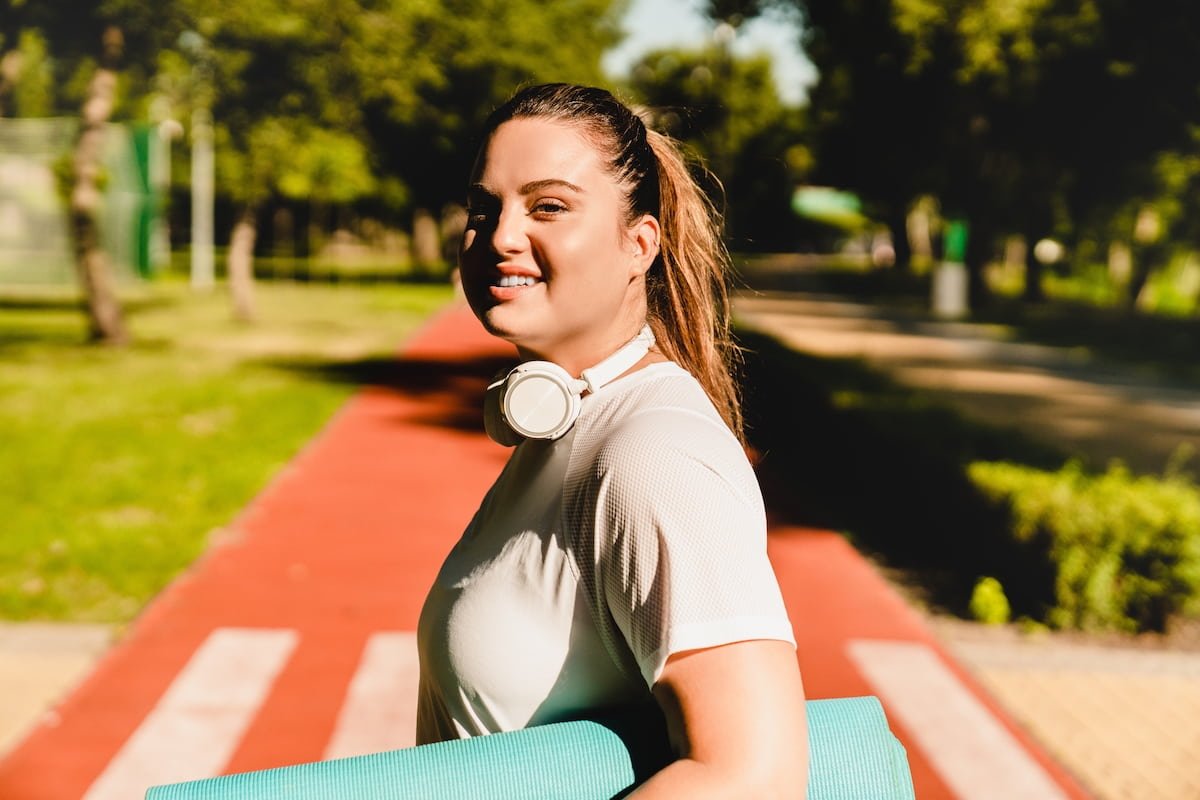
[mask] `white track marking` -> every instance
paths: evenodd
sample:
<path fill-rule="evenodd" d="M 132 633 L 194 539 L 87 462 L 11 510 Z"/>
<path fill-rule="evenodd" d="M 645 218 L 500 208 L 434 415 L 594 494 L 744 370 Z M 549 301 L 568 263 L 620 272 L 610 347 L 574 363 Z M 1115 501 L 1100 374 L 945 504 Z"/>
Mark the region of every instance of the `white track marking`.
<path fill-rule="evenodd" d="M 129 800 L 142 797 L 150 786 L 215 776 L 224 768 L 298 642 L 297 632 L 289 630 L 227 628 L 215 630 L 195 653 L 154 708 L 87 792 L 83 800 Z"/>
<path fill-rule="evenodd" d="M 408 632 L 388 632 L 374 634 L 368 642 L 357 670 L 348 690 L 346 699 L 325 755 L 327 759 L 346 757 L 412 746 L 415 742 L 416 707 L 419 672 L 415 634 Z"/>
<path fill-rule="evenodd" d="M 967 689 L 928 646 L 915 642 L 854 640 L 847 645 L 849 655 L 889 709 L 909 731 L 925 755 L 952 791 L 964 800 L 1062 800 L 1067 796 L 986 707 Z"/>

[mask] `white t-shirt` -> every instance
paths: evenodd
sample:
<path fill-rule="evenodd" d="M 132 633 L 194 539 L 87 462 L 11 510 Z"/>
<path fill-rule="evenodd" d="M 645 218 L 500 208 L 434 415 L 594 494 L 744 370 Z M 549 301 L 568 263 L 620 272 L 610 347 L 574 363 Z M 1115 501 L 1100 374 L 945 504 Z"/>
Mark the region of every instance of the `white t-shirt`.
<path fill-rule="evenodd" d="M 754 639 L 777 639 L 795 643 L 774 573 L 767 559 L 765 514 L 757 481 L 741 447 L 694 378 L 673 363 L 658 363 L 642 368 L 584 397 L 580 417 L 569 433 L 555 441 L 526 441 L 519 445 L 444 564 L 427 597 L 418 627 L 421 674 L 418 708 L 417 743 L 467 737 L 600 714 L 615 709 L 659 715 L 650 690 L 672 653 Z"/>

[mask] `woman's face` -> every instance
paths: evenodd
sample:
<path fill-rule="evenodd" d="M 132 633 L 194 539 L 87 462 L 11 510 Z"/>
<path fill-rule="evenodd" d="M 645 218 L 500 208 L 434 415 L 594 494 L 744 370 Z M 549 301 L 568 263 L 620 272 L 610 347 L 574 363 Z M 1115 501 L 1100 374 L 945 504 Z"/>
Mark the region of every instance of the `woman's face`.
<path fill-rule="evenodd" d="M 468 196 L 468 222 L 461 248 L 461 276 L 469 304 L 490 332 L 516 344 L 524 355 L 555 361 L 575 375 L 603 359 L 636 333 L 646 316 L 644 275 L 657 253 L 658 222 L 647 214 L 630 226 L 624 217 L 623 189 L 607 171 L 603 155 L 579 129 L 563 122 L 521 117 L 504 123 L 495 130 L 480 157 Z"/>

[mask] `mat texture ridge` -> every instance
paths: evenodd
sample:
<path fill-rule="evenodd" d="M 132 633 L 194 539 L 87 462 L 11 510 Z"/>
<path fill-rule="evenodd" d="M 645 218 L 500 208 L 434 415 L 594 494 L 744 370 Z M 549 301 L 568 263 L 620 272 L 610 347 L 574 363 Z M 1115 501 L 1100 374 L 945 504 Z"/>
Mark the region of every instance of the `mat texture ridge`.
<path fill-rule="evenodd" d="M 593 721 L 572 721 L 480 737 L 349 758 L 256 771 L 154 787 L 147 792 L 145 800 L 394 800 L 398 798 L 454 798 L 464 800 L 607 800 L 618 797 L 652 773 L 662 762 L 636 739 L 636 733 Z M 882 708 L 874 696 L 808 701 L 807 707 L 810 741 L 808 800 L 915 800 L 905 752 L 890 730 Z"/>

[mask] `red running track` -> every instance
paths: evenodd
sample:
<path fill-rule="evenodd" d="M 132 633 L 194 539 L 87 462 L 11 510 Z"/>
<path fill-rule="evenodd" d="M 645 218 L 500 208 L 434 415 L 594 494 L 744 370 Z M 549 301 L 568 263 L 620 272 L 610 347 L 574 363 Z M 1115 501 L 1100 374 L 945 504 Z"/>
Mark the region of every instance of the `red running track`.
<path fill-rule="evenodd" d="M 437 569 L 508 455 L 483 435 L 478 410 L 486 379 L 513 356 L 510 348 L 486 335 L 464 307 L 458 304 L 434 318 L 407 346 L 387 379 L 358 393 L 229 528 L 232 532 L 157 598 L 85 681 L 0 762 L 1 800 L 135 799 L 151 783 L 276 766 L 403 744 L 378 732 L 399 717 L 379 720 L 380 699 L 397 690 L 370 675 L 408 676 L 396 682 L 412 692 L 411 636 L 424 595 Z M 922 620 L 839 535 L 772 525 L 769 548 L 797 634 L 800 662 L 810 698 L 878 694 L 909 755 L 918 798 L 1086 798 L 1086 793 L 1038 748 L 938 645 Z"/>

